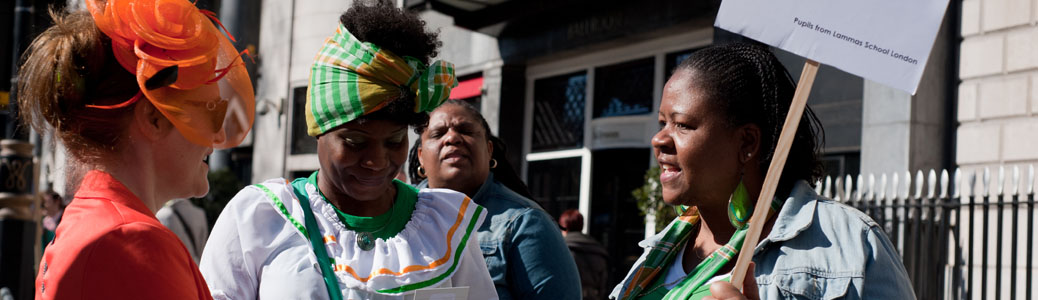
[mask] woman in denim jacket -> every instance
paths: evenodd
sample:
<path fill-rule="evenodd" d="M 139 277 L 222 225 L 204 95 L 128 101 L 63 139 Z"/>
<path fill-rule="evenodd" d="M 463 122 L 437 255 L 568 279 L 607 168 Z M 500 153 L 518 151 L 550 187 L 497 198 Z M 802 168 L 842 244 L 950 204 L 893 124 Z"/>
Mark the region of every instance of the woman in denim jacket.
<path fill-rule="evenodd" d="M 765 47 L 739 43 L 712 47 L 698 51 L 679 65 L 665 86 L 659 111 L 660 131 L 651 139 L 661 171 L 660 180 L 664 202 L 689 208 L 661 233 L 640 243 L 646 251 L 609 297 L 620 299 L 915 299 L 914 295 L 899 255 L 879 226 L 867 216 L 854 209 L 817 195 L 810 185 L 821 174 L 817 138 L 824 135 L 815 115 L 808 108 L 801 120 L 762 234 L 765 238 L 757 246 L 753 256 L 752 276 L 747 276 L 744 295 L 727 282 L 745 235 L 748 220 L 759 194 L 795 89 L 795 83 L 780 63 Z"/>
<path fill-rule="evenodd" d="M 465 102 L 449 100 L 430 114 L 428 124 L 415 128 L 421 139 L 412 147 L 409 169 L 413 182 L 423 180 L 418 187 L 447 188 L 464 193 L 488 210 L 488 220 L 478 229 L 478 237 L 488 269 L 501 299 L 581 299 L 580 277 L 574 262 L 555 222 L 539 205 L 530 199 L 530 193 L 506 159 L 504 144 L 490 133 L 488 124 L 476 108 Z"/>

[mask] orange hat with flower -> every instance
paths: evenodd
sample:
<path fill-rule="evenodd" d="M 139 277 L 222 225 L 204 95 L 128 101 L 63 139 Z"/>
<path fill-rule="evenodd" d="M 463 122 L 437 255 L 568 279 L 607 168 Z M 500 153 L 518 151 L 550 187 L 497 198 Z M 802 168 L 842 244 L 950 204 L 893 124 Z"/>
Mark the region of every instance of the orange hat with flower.
<path fill-rule="evenodd" d="M 252 84 L 240 56 L 231 43 L 216 27 L 210 19 L 219 23 L 211 11 L 200 10 L 187 0 L 87 0 L 87 6 L 98 28 L 111 39 L 114 56 L 125 69 L 136 75 L 140 93 L 123 103 L 110 106 L 89 106 L 102 109 L 125 107 L 143 98 L 147 99 L 191 142 L 207 147 L 227 148 L 239 145 L 252 127 L 255 103 Z"/>

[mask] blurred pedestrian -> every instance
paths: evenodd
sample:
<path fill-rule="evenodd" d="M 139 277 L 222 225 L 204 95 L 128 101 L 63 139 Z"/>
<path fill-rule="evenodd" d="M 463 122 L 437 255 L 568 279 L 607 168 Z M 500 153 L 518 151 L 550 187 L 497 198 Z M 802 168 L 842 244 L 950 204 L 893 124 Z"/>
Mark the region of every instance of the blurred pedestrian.
<path fill-rule="evenodd" d="M 504 143 L 491 135 L 488 124 L 476 108 L 467 102 L 449 100 L 429 115 L 428 123 L 415 130 L 420 136 L 419 142 L 411 152 L 409 171 L 416 176 L 427 177 L 418 187 L 445 188 L 462 192 L 489 211 L 488 221 L 479 228 L 479 243 L 488 268 L 501 299 L 580 299 L 580 277 L 554 220 L 535 202 L 530 199 L 530 193 L 507 160 Z"/>
<path fill-rule="evenodd" d="M 39 197 L 41 201 L 41 207 L 44 215 L 41 222 L 43 229 L 41 240 L 41 252 L 44 251 L 53 239 L 57 227 L 61 220 L 61 217 L 64 212 L 65 204 L 61 196 L 52 190 L 48 190 L 40 193 Z"/>
<path fill-rule="evenodd" d="M 188 199 L 179 198 L 167 202 L 156 214 L 156 218 L 176 235 L 186 247 L 197 265 L 209 235 L 208 223 L 205 211 L 195 205 Z"/>
<path fill-rule="evenodd" d="M 582 296 L 584 300 L 596 300 L 605 299 L 608 295 L 609 255 L 605 248 L 597 241 L 581 232 L 584 224 L 584 218 L 577 209 L 570 209 L 562 213 L 559 219 L 560 227 L 566 243 L 574 259 L 580 274 L 582 290 Z"/>
<path fill-rule="evenodd" d="M 194 261 L 177 237 L 157 221 L 155 213 L 168 199 L 206 195 L 208 190 L 206 157 L 217 147 L 236 147 L 251 127 L 254 101 L 251 84 L 238 53 L 205 13 L 186 0 L 112 1 L 86 0 L 89 10 L 70 13 L 50 12 L 54 23 L 32 42 L 18 76 L 18 107 L 22 118 L 38 132 L 57 137 L 69 152 L 74 178 L 81 178 L 72 200 L 63 212 L 52 243 L 45 249 L 35 281 L 35 299 L 211 299 L 210 293 Z M 155 15 L 159 6 L 163 15 Z"/>

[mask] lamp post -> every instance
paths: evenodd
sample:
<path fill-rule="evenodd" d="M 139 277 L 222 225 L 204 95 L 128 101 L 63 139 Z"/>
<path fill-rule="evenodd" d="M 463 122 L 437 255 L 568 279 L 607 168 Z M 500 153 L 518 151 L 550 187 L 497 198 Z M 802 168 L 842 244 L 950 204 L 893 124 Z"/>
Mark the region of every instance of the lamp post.
<path fill-rule="evenodd" d="M 7 116 L 4 121 L 4 139 L 0 141 L 0 287 L 16 299 L 32 299 L 34 295 L 33 287 L 34 252 L 36 237 L 37 223 L 33 209 L 33 192 L 34 180 L 33 145 L 27 142 L 28 134 L 25 128 L 19 124 L 17 109 L 17 73 L 21 55 L 33 36 L 32 27 L 36 7 L 33 0 L 15 0 L 14 9 L 12 44 L 11 87 Z"/>

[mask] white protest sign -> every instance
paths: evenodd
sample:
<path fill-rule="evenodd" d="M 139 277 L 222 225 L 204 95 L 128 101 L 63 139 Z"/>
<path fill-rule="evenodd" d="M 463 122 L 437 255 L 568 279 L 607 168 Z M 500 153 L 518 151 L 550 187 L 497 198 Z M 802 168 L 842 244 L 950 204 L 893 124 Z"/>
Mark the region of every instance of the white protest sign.
<path fill-rule="evenodd" d="M 915 94 L 949 0 L 723 0 L 717 16 L 715 26 L 877 82 Z"/>

